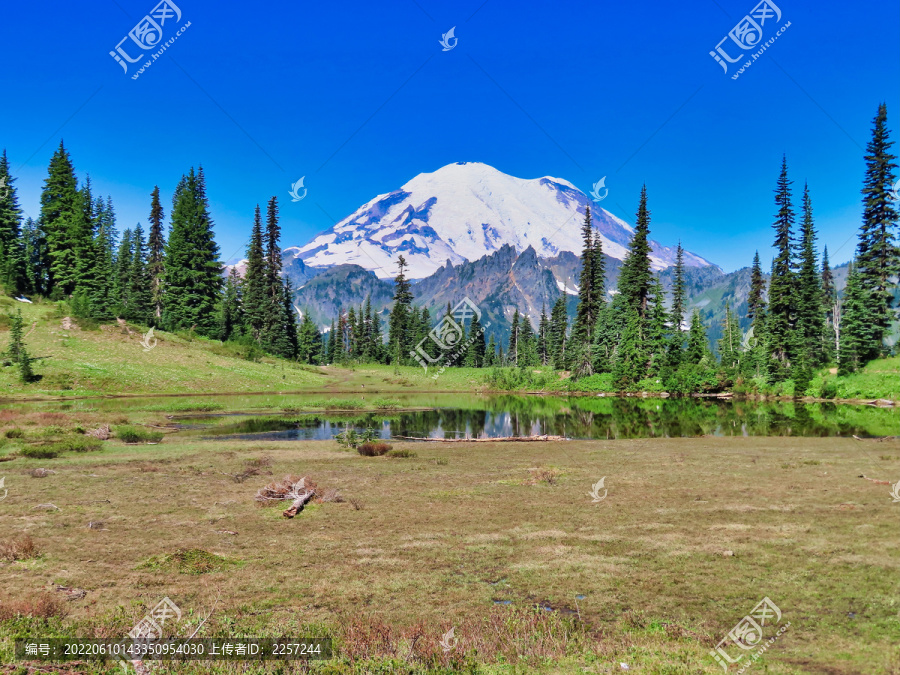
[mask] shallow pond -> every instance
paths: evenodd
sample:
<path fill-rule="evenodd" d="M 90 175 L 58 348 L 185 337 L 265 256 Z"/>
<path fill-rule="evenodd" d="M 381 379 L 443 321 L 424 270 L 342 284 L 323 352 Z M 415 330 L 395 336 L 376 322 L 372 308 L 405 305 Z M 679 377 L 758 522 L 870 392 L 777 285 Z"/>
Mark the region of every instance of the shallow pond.
<path fill-rule="evenodd" d="M 679 399 L 451 394 L 393 394 L 389 396 L 342 394 L 331 398 L 309 395 L 271 394 L 228 396 L 88 399 L 21 404 L 15 406 L 46 411 L 93 411 L 124 414 L 129 419 L 161 420 L 178 429 L 178 437 L 217 438 L 229 437 L 263 440 L 326 440 L 347 429 L 372 429 L 382 438 L 398 437 L 465 438 L 524 436 L 547 434 L 575 438 L 602 439 L 716 436 L 884 436 L 900 434 L 900 408 L 789 402 L 762 402 Z"/>

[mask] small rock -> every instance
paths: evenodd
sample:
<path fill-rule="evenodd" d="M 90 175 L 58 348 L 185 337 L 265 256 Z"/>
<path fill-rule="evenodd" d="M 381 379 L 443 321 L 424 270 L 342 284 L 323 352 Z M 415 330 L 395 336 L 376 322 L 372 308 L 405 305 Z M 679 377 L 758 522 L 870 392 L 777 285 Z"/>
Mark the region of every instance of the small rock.
<path fill-rule="evenodd" d="M 727 551 L 723 551 L 722 555 L 725 557 L 730 557 L 734 556 L 734 552 L 730 550 L 725 550 Z"/>

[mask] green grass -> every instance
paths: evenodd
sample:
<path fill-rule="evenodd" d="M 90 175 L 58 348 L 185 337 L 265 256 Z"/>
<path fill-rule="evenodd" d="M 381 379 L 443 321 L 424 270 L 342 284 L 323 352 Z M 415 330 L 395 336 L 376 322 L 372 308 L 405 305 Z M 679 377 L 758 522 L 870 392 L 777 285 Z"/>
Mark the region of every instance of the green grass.
<path fill-rule="evenodd" d="M 900 400 L 900 356 L 872 361 L 858 372 L 839 377 L 831 376 L 835 383 L 836 394 L 838 398 L 849 399 L 872 399 L 883 398 L 893 400 Z"/>
<path fill-rule="evenodd" d="M 239 561 L 234 561 L 198 548 L 182 548 L 171 554 L 152 557 L 138 567 L 156 571 L 174 571 L 181 574 L 201 575 L 226 570 L 229 566 L 240 565 Z"/>
<path fill-rule="evenodd" d="M 264 357 L 258 362 L 237 358 L 218 341 L 154 331 L 158 342 L 154 349 L 145 352 L 140 343 L 145 327 L 131 326 L 132 334 L 125 334 L 114 322 L 94 329 L 63 330 L 61 326 L 63 315 L 55 303 L 41 302 L 33 304 L 13 303 L 22 312 L 29 353 L 35 358 L 34 369 L 41 379 L 27 386 L 19 382 L 17 370 L 12 367 L 0 368 L 0 394 L 34 396 L 161 393 L 290 391 L 323 388 L 331 381 L 317 369 L 276 358 Z M 9 337 L 8 327 L 0 326 L 0 351 L 5 350 Z"/>
<path fill-rule="evenodd" d="M 157 431 L 151 431 L 140 427 L 126 426 L 120 426 L 115 428 L 115 435 L 121 440 L 126 443 L 157 443 L 162 440 L 164 433 Z"/>

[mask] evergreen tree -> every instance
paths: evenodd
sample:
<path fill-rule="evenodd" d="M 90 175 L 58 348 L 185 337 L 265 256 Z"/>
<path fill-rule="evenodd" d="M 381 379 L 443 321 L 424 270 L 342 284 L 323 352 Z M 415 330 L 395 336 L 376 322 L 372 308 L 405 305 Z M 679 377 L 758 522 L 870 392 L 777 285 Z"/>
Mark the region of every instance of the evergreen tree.
<path fill-rule="evenodd" d="M 624 328 L 623 324 L 626 314 L 622 297 L 617 294 L 613 300 L 600 314 L 593 340 L 593 372 L 602 373 L 612 372 L 617 359 L 619 344 Z M 677 362 L 677 356 L 673 361 Z"/>
<path fill-rule="evenodd" d="M 379 312 L 372 310 L 371 313 L 370 338 L 371 346 L 371 358 L 377 363 L 381 363 L 385 361 L 384 354 L 383 331 Z"/>
<path fill-rule="evenodd" d="M 722 325 L 722 335 L 717 344 L 722 366 L 729 379 L 733 381 L 741 371 L 741 363 L 743 352 L 743 337 L 736 314 L 731 309 L 730 304 L 726 304 L 726 313 Z"/>
<path fill-rule="evenodd" d="M 642 322 L 646 318 L 653 276 L 651 269 L 649 236 L 650 214 L 647 204 L 647 193 L 646 186 L 642 187 L 639 206 L 636 219 L 635 233 L 630 243 L 629 250 L 620 270 L 618 285 L 619 292 L 623 297 L 627 307 L 637 312 L 639 318 Z"/>
<path fill-rule="evenodd" d="M 389 321 L 389 359 L 396 364 L 403 363 L 414 345 L 410 331 L 411 325 L 411 308 L 413 297 L 410 283 L 405 276 L 405 271 L 407 264 L 404 258 L 401 254 L 398 259 L 398 275 L 395 279 L 394 305 L 391 311 Z"/>
<path fill-rule="evenodd" d="M 265 247 L 264 254 L 264 287 L 263 326 L 261 336 L 262 344 L 268 351 L 286 357 L 290 357 L 291 345 L 290 331 L 287 326 L 284 308 L 284 286 L 281 278 L 282 264 L 281 250 L 279 245 L 280 237 L 279 211 L 276 197 L 272 196 L 267 205 L 266 228 L 264 238 Z"/>
<path fill-rule="evenodd" d="M 204 173 L 202 167 L 195 173 L 193 168 L 187 176 L 183 176 L 173 200 L 171 233 L 165 249 L 165 266 L 163 290 L 164 303 L 162 323 L 169 330 L 195 329 L 203 336 L 215 335 L 218 329 L 217 308 L 222 280 L 218 247 L 213 236 L 213 225 L 209 212 Z"/>
<path fill-rule="evenodd" d="M 518 365 L 521 367 L 532 367 L 539 364 L 537 348 L 537 340 L 529 319 L 527 315 L 521 314 L 519 320 L 519 325 L 517 347 Z"/>
<path fill-rule="evenodd" d="M 148 273 L 151 280 L 151 289 L 154 321 L 159 321 L 162 315 L 162 284 L 164 269 L 165 237 L 164 226 L 164 211 L 161 205 L 158 185 L 154 187 L 151 196 L 150 229 L 148 239 Z"/>
<path fill-rule="evenodd" d="M 334 319 L 332 319 L 330 329 L 328 333 L 327 356 L 327 363 L 331 365 L 335 364 L 338 354 L 336 325 Z"/>
<path fill-rule="evenodd" d="M 22 233 L 25 257 L 25 265 L 27 277 L 27 287 L 33 294 L 44 295 L 48 294 L 50 267 L 46 239 L 40 224 L 31 218 L 26 218 Z"/>
<path fill-rule="evenodd" d="M 77 181 L 69 153 L 62 141 L 51 159 L 41 196 L 40 226 L 46 240 L 49 269 L 46 292 L 57 298 L 61 298 L 74 292 L 76 281 L 76 256 L 77 245 L 76 236 L 83 214 L 78 193 Z"/>
<path fill-rule="evenodd" d="M 15 180 L 11 174 L 5 148 L 0 156 L 0 284 L 9 295 L 19 295 L 32 291 L 28 273 L 27 262 L 26 243 L 22 233 L 22 212 L 18 203 L 17 190 L 13 184 Z"/>
<path fill-rule="evenodd" d="M 804 186 L 803 215 L 800 246 L 800 262 L 797 277 L 797 294 L 794 300 L 796 308 L 796 329 L 797 351 L 801 356 L 804 370 L 824 363 L 823 337 L 825 311 L 815 242 L 816 235 L 808 186 Z"/>
<path fill-rule="evenodd" d="M 153 316 L 153 305 L 152 284 L 148 269 L 147 248 L 140 222 L 132 232 L 131 237 L 132 256 L 127 283 L 129 288 L 127 292 L 128 302 L 126 313 L 127 319 L 144 325 L 149 325 Z"/>
<path fill-rule="evenodd" d="M 665 306 L 665 293 L 658 275 L 655 275 L 651 289 L 651 299 L 647 335 L 647 347 L 650 361 L 649 366 L 649 374 L 658 375 L 666 365 L 667 361 L 666 356 L 670 343 L 668 333 L 667 324 L 670 318 Z M 676 334 L 680 334 L 680 331 L 672 331 Z M 673 319 L 673 323 L 678 320 Z"/>
<path fill-rule="evenodd" d="M 16 314 L 9 314 L 8 317 L 10 325 L 10 343 L 5 354 L 6 359 L 12 364 L 17 366 L 19 371 L 21 381 L 26 384 L 38 379 L 33 372 L 32 364 L 33 360 L 28 353 L 23 336 L 23 320 L 21 314 L 21 310 L 17 310 Z"/>
<path fill-rule="evenodd" d="M 573 339 L 577 341 L 589 341 L 593 333 L 602 301 L 604 278 L 604 260 L 602 250 L 602 245 L 599 234 L 594 236 L 590 206 L 586 206 L 585 217 L 582 228 L 583 249 L 581 259 L 582 267 L 579 279 L 579 302 L 573 327 Z"/>
<path fill-rule="evenodd" d="M 487 368 L 497 365 L 497 348 L 494 336 L 495 335 L 491 334 L 485 352 L 483 367 Z"/>
<path fill-rule="evenodd" d="M 787 374 L 795 354 L 796 342 L 793 332 L 796 320 L 795 313 L 797 285 L 793 268 L 793 229 L 795 217 L 792 201 L 791 182 L 788 177 L 786 158 L 784 158 L 775 193 L 775 200 L 778 210 L 774 224 L 775 236 L 774 246 L 776 250 L 769 287 L 769 302 L 767 318 L 767 340 L 776 375 L 780 380 Z"/>
<path fill-rule="evenodd" d="M 115 260 L 115 272 L 113 284 L 113 309 L 117 317 L 124 318 L 127 314 L 129 306 L 129 299 L 131 271 L 134 255 L 134 250 L 132 240 L 132 232 L 129 228 L 123 232 Z"/>
<path fill-rule="evenodd" d="M 354 359 L 358 358 L 358 354 L 357 349 L 358 345 L 357 340 L 357 326 L 356 313 L 355 309 L 351 306 L 347 316 L 346 339 L 347 348 L 346 350 L 349 358 Z"/>
<path fill-rule="evenodd" d="M 538 331 L 538 341 L 537 348 L 540 365 L 545 366 L 550 363 L 550 320 L 546 313 L 546 307 L 542 303 L 542 308 Z"/>
<path fill-rule="evenodd" d="M 826 363 L 835 361 L 837 347 L 836 343 L 835 320 L 836 314 L 839 313 L 838 300 L 832 271 L 830 267 L 827 245 L 823 249 L 821 281 L 822 292 L 825 315 L 823 330 L 823 356 Z"/>
<path fill-rule="evenodd" d="M 748 300 L 748 310 L 747 317 L 754 321 L 761 312 L 765 310 L 766 303 L 764 297 L 766 286 L 764 277 L 761 268 L 760 260 L 758 251 L 756 251 L 754 257 L 751 272 L 750 290 Z"/>
<path fill-rule="evenodd" d="M 864 209 L 856 256 L 860 287 L 866 295 L 866 310 L 873 329 L 870 342 L 860 346 L 859 358 L 864 362 L 874 358 L 884 351 L 883 341 L 894 317 L 892 284 L 893 278 L 900 273 L 900 252 L 895 242 L 898 213 L 892 194 L 897 157 L 890 152 L 893 142 L 889 139 L 886 104 L 881 104 L 873 123 L 873 132 L 865 154 L 866 170 L 862 193 Z"/>
<path fill-rule="evenodd" d="M 7 314 L 10 327 L 10 341 L 7 349 L 4 355 L 9 362 L 14 364 L 18 363 L 24 346 L 23 337 L 23 320 L 21 314 L 21 310 L 18 308 L 16 314 Z"/>
<path fill-rule="evenodd" d="M 225 283 L 221 306 L 221 313 L 219 339 L 223 341 L 233 340 L 241 337 L 244 321 L 242 305 L 242 281 L 236 268 L 232 267 Z M 148 273 L 150 267 L 148 264 Z"/>
<path fill-rule="evenodd" d="M 105 308 L 91 306 L 91 299 L 102 295 L 107 280 L 97 278 L 97 259 L 96 240 L 97 228 L 99 224 L 99 214 L 95 213 L 95 207 L 90 176 L 87 176 L 84 185 L 76 194 L 77 211 L 73 216 L 71 226 L 71 235 L 74 248 L 74 285 L 70 293 L 78 294 L 84 307 L 84 313 L 93 316 L 98 316 Z"/>
<path fill-rule="evenodd" d="M 676 340 L 681 340 L 682 326 L 686 309 L 686 298 L 687 294 L 684 263 L 684 250 L 679 239 L 676 252 L 676 262 L 674 274 L 672 305 L 672 327 Z"/>
<path fill-rule="evenodd" d="M 617 303 L 613 303 L 613 313 L 617 322 L 624 326 L 616 350 L 614 378 L 622 389 L 646 377 L 649 360 L 647 339 L 648 335 L 649 303 L 653 281 L 651 268 L 649 234 L 650 214 L 647 204 L 647 191 L 645 185 L 642 189 L 636 220 L 635 232 L 625 259 L 620 270 Z"/>
<path fill-rule="evenodd" d="M 276 346 L 276 354 L 289 359 L 296 359 L 299 347 L 297 316 L 293 306 L 293 293 L 292 284 L 289 278 L 285 278 L 281 287 L 282 291 L 281 302 L 281 325 L 279 340 Z"/>
<path fill-rule="evenodd" d="M 94 204 L 94 210 L 96 221 L 95 259 L 94 263 L 95 273 L 95 281 L 89 300 L 92 316 L 98 319 L 108 319 L 113 317 L 115 304 L 116 250 L 118 236 L 115 227 L 115 213 L 110 199 L 106 205 L 101 198 L 97 198 Z"/>
<path fill-rule="evenodd" d="M 709 344 L 705 328 L 698 310 L 695 310 L 692 315 L 690 327 L 688 335 L 688 343 L 685 357 L 687 363 L 694 364 L 700 364 L 709 353 Z"/>
<path fill-rule="evenodd" d="M 566 356 L 568 320 L 565 295 L 562 295 L 556 302 L 551 311 L 549 335 L 548 339 L 549 345 L 549 354 L 551 362 L 554 368 L 558 370 L 563 370 L 566 366 Z"/>
<path fill-rule="evenodd" d="M 483 367 L 485 358 L 486 346 L 484 332 L 477 313 L 472 316 L 469 327 L 468 334 L 471 341 L 467 349 L 465 365 L 469 367 L 479 368 Z"/>
<path fill-rule="evenodd" d="M 318 329 L 307 311 L 303 315 L 299 329 L 298 346 L 298 357 L 301 362 L 311 364 L 320 364 L 322 357 L 322 342 Z"/>
<path fill-rule="evenodd" d="M 257 342 L 261 341 L 265 324 L 266 292 L 266 268 L 264 248 L 265 241 L 262 229 L 261 209 L 257 203 L 250 239 L 247 250 L 247 261 L 244 277 L 244 302 L 246 322 L 251 335 Z"/>
<path fill-rule="evenodd" d="M 518 308 L 516 308 L 511 322 L 509 339 L 507 347 L 507 357 L 511 365 L 518 365 L 519 361 L 519 355 L 520 319 L 520 314 Z"/>
<path fill-rule="evenodd" d="M 870 309 L 866 304 L 871 300 L 871 296 L 863 285 L 863 278 L 856 265 L 852 264 L 848 272 L 848 277 L 839 318 L 836 322 L 836 329 L 838 337 L 838 374 L 843 375 L 853 372 L 863 365 L 880 328 L 872 323 Z"/>

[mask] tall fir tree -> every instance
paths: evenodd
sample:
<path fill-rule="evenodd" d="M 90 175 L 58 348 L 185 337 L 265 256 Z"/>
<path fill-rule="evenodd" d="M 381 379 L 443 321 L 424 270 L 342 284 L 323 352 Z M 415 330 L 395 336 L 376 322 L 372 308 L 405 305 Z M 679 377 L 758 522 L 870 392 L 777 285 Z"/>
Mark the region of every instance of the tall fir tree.
<path fill-rule="evenodd" d="M 39 295 L 49 295 L 49 274 L 50 266 L 46 240 L 39 221 L 35 221 L 29 217 L 25 222 L 22 232 L 27 280 L 27 285 L 31 293 Z"/>
<path fill-rule="evenodd" d="M 700 364 L 709 353 L 709 342 L 704 324 L 698 310 L 694 310 L 692 316 L 688 336 L 685 358 L 688 364 Z"/>
<path fill-rule="evenodd" d="M 491 334 L 487 344 L 483 363 L 483 367 L 487 368 L 497 366 L 497 348 L 495 339 L 493 334 Z"/>
<path fill-rule="evenodd" d="M 751 270 L 750 289 L 748 299 L 748 310 L 747 315 L 749 319 L 755 320 L 762 310 L 764 312 L 766 304 L 765 299 L 766 285 L 764 276 L 761 267 L 760 259 L 758 251 L 755 251 L 754 257 Z"/>
<path fill-rule="evenodd" d="M 301 362 L 316 365 L 322 363 L 322 341 L 317 327 L 310 316 L 307 310 L 303 315 L 298 333 L 298 358 Z"/>
<path fill-rule="evenodd" d="M 641 320 L 646 317 L 653 276 L 651 269 L 649 236 L 650 212 L 648 208 L 647 189 L 643 186 L 641 192 L 639 205 L 636 218 L 635 232 L 629 246 L 629 250 L 620 270 L 618 285 L 619 294 L 623 296 L 627 307 L 637 312 Z"/>
<path fill-rule="evenodd" d="M 680 338 L 683 328 L 684 317 L 686 309 L 687 291 L 685 276 L 684 257 L 684 250 L 679 239 L 676 251 L 676 260 L 672 293 L 672 308 L 671 306 L 673 332 L 676 338 Z"/>
<path fill-rule="evenodd" d="M 546 306 L 542 304 L 541 314 L 538 331 L 538 355 L 541 366 L 547 366 L 550 362 L 550 320 L 546 312 Z"/>
<path fill-rule="evenodd" d="M 837 340 L 835 328 L 835 317 L 839 314 L 838 297 L 835 286 L 833 273 L 830 267 L 827 246 L 823 247 L 821 282 L 823 301 L 825 312 L 825 317 L 823 329 L 823 352 L 825 362 L 830 363 L 836 360 Z"/>
<path fill-rule="evenodd" d="M 553 367 L 558 370 L 566 369 L 568 320 L 565 293 L 555 302 L 551 311 L 548 341 L 548 348 L 550 360 Z"/>
<path fill-rule="evenodd" d="M 131 239 L 132 254 L 128 280 L 128 304 L 126 315 L 129 320 L 145 325 L 149 325 L 154 313 L 152 289 L 152 284 L 148 269 L 147 246 L 140 223 L 138 223 L 132 232 Z"/>
<path fill-rule="evenodd" d="M 244 321 L 242 303 L 242 280 L 235 267 L 232 267 L 226 280 L 222 298 L 219 339 L 223 341 L 234 340 L 240 338 L 243 331 Z"/>
<path fill-rule="evenodd" d="M 794 301 L 796 309 L 796 328 L 797 352 L 801 357 L 805 369 L 822 365 L 825 361 L 825 353 L 823 341 L 825 313 L 816 246 L 816 234 L 808 185 L 805 185 L 803 197 L 803 214 L 799 252 L 799 268 L 797 272 L 797 293 Z"/>
<path fill-rule="evenodd" d="M 509 338 L 507 346 L 507 357 L 511 365 L 518 365 L 519 361 L 519 348 L 521 323 L 519 309 L 515 308 L 513 317 L 511 321 Z"/>
<path fill-rule="evenodd" d="M 726 313 L 722 323 L 722 335 L 717 344 L 722 367 L 731 381 L 735 380 L 741 372 L 741 363 L 743 355 L 743 337 L 736 314 L 732 310 L 730 304 L 726 304 Z"/>
<path fill-rule="evenodd" d="M 134 252 L 131 229 L 126 229 L 122 235 L 115 259 L 115 265 L 113 285 L 113 310 L 118 318 L 125 318 L 129 310 L 129 293 L 131 289 L 131 268 L 134 256 Z"/>
<path fill-rule="evenodd" d="M 106 203 L 98 197 L 93 205 L 97 220 L 95 246 L 95 282 L 90 301 L 93 316 L 98 319 L 109 319 L 113 317 L 115 303 L 114 288 L 115 290 L 116 268 L 115 264 L 118 236 L 116 231 L 115 212 L 110 198 Z"/>
<path fill-rule="evenodd" d="M 149 220 L 150 226 L 148 237 L 148 271 L 151 281 L 151 289 L 154 321 L 159 321 L 162 314 L 162 285 L 164 270 L 164 257 L 166 240 L 164 226 L 164 211 L 161 204 L 158 186 L 154 186 L 151 196 L 151 208 Z"/>
<path fill-rule="evenodd" d="M 776 377 L 783 379 L 788 373 L 797 348 L 793 332 L 796 321 L 795 311 L 797 286 L 793 265 L 794 236 L 793 231 L 795 216 L 792 200 L 791 186 L 792 182 L 788 177 L 787 158 L 783 158 L 782 166 L 775 192 L 775 201 L 778 208 L 773 225 L 775 232 L 774 246 L 776 253 L 773 262 L 768 294 L 767 335 L 770 356 L 773 362 Z"/>
<path fill-rule="evenodd" d="M 280 239 L 279 211 L 276 197 L 272 196 L 267 205 L 264 241 L 264 292 L 265 296 L 261 337 L 262 343 L 267 350 L 283 356 L 289 348 L 289 338 L 285 331 L 283 304 L 283 283 L 281 277 L 282 263 L 281 252 L 279 243 Z"/>
<path fill-rule="evenodd" d="M 582 268 L 579 277 L 579 301 L 573 328 L 573 341 L 580 342 L 590 342 L 601 306 L 604 289 L 604 261 L 600 236 L 593 231 L 591 210 L 589 204 L 585 209 L 585 217 L 581 229 L 583 245 L 581 258 Z"/>
<path fill-rule="evenodd" d="M 890 150 L 893 144 L 889 137 L 886 105 L 882 103 L 873 122 L 872 138 L 867 145 L 865 159 L 866 167 L 863 190 L 863 217 L 859 235 L 856 259 L 860 286 L 867 297 L 866 308 L 868 319 L 874 329 L 871 333 L 870 341 L 860 346 L 859 358 L 864 362 L 875 358 L 885 350 L 883 341 L 894 318 L 892 281 L 900 272 L 900 252 L 895 242 L 898 217 L 897 205 L 892 195 L 897 158 Z"/>
<path fill-rule="evenodd" d="M 411 289 L 411 284 L 404 274 L 407 267 L 406 259 L 401 254 L 398 259 L 398 274 L 395 280 L 395 292 L 393 298 L 394 304 L 390 314 L 389 325 L 389 356 L 392 363 L 400 364 L 406 361 L 414 344 L 410 330 L 412 322 L 411 316 L 413 295 Z"/>
<path fill-rule="evenodd" d="M 176 190 L 171 217 L 171 232 L 165 249 L 164 300 L 162 323 L 168 330 L 196 330 L 203 336 L 214 336 L 218 330 L 217 309 L 222 281 L 219 248 L 214 239 L 212 219 L 210 215 L 203 170 L 201 166 L 196 173 L 193 169 L 183 178 Z"/>
<path fill-rule="evenodd" d="M 864 285 L 862 276 L 855 264 L 851 264 L 845 288 L 839 317 L 835 322 L 838 339 L 838 374 L 842 375 L 854 372 L 864 364 L 879 330 L 871 321 L 870 309 L 867 304 L 872 297 Z"/>
<path fill-rule="evenodd" d="M 266 276 L 265 239 L 262 228 L 261 207 L 257 204 L 249 243 L 247 250 L 247 261 L 244 276 L 244 303 L 246 323 L 251 337 L 258 342 L 262 340 L 266 317 Z"/>
<path fill-rule="evenodd" d="M 18 203 L 17 190 L 14 185 L 15 179 L 11 174 L 5 148 L 0 155 L 0 285 L 11 295 L 19 295 L 32 292 L 27 265 L 26 246 L 22 231 L 22 211 Z"/>
<path fill-rule="evenodd" d="M 472 317 L 468 329 L 469 343 L 466 354 L 465 365 L 469 367 L 479 368 L 483 367 L 485 358 L 486 346 L 484 334 L 480 320 L 476 312 Z"/>
<path fill-rule="evenodd" d="M 649 304 L 653 280 L 650 257 L 649 229 L 650 221 L 646 186 L 643 186 L 636 218 L 635 232 L 619 274 L 617 302 L 613 303 L 614 314 L 618 314 L 615 321 L 623 326 L 615 359 L 614 379 L 623 388 L 644 378 L 647 374 L 649 360 L 647 339 L 648 335 Z"/>
<path fill-rule="evenodd" d="M 647 324 L 647 348 L 649 359 L 649 375 L 658 375 L 668 364 L 667 352 L 671 343 L 667 326 L 671 318 L 665 307 L 665 293 L 659 275 L 654 275 L 651 291 L 650 309 Z M 680 332 L 673 329 L 672 334 L 677 334 Z M 673 324 L 676 319 L 672 319 Z"/>
<path fill-rule="evenodd" d="M 76 236 L 83 216 L 78 191 L 77 181 L 71 159 L 61 140 L 60 144 L 51 159 L 41 196 L 40 226 L 46 241 L 49 266 L 46 288 L 46 292 L 53 297 L 61 299 L 74 291 L 76 283 Z"/>

